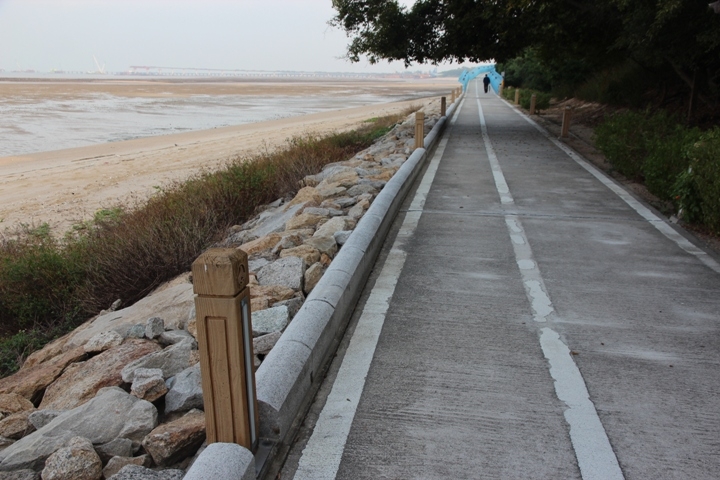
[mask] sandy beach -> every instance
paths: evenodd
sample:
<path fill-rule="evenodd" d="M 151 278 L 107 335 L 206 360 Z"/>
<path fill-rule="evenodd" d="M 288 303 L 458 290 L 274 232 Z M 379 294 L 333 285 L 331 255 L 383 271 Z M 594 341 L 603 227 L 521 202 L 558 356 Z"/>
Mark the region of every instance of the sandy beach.
<path fill-rule="evenodd" d="M 415 100 L 350 108 L 250 124 L 152 137 L 16 156 L 0 157 L 0 224 L 10 228 L 20 222 L 34 224 L 46 222 L 62 233 L 74 223 L 90 218 L 99 209 L 147 198 L 169 182 L 185 179 L 203 169 L 215 169 L 234 156 L 248 156 L 263 149 L 273 149 L 283 145 L 290 137 L 308 134 L 322 134 L 349 129 L 370 118 L 401 112 L 424 101 Z M 108 92 L 114 95 L 212 95 L 230 91 L 245 95 L 319 95 L 341 95 L 349 89 L 366 89 L 370 92 L 393 91 L 399 96 L 412 91 L 433 91 L 438 96 L 448 94 L 457 84 L 453 78 L 428 81 L 404 82 L 291 82 L 262 84 L 249 82 L 219 83 L 123 81 L 77 82 L 0 83 L 0 95 L 9 95 L 9 90 L 24 91 L 26 95 L 83 95 L 90 90 Z"/>

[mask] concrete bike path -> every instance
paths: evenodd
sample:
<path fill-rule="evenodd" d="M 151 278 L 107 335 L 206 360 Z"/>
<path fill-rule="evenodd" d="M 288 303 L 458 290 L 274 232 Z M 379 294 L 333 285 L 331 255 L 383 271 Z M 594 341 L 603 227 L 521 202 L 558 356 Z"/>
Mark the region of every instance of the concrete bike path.
<path fill-rule="evenodd" d="M 720 265 L 600 173 L 564 151 L 524 117 L 494 95 L 485 93 L 472 83 L 404 215 L 395 238 L 366 301 L 358 307 L 359 320 L 315 428 L 300 457 L 294 479 L 517 478 L 718 478 L 720 457 Z"/>

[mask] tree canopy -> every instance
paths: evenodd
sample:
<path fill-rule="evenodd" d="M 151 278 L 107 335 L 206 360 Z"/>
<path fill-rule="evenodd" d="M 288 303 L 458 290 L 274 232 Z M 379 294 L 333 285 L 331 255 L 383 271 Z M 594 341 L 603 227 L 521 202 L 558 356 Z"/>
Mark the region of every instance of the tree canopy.
<path fill-rule="evenodd" d="M 630 60 L 649 70 L 668 69 L 692 89 L 697 84 L 705 95 L 711 94 L 717 98 L 720 81 L 720 16 L 702 0 L 419 0 L 410 8 L 400 6 L 396 0 L 332 0 L 337 14 L 330 23 L 345 30 L 350 39 L 346 56 L 352 61 L 359 61 L 363 55 L 372 63 L 384 60 L 402 60 L 405 64 L 496 60 L 502 62 L 515 58 L 530 49 L 548 66 L 574 65 L 574 71 L 593 72 Z"/>

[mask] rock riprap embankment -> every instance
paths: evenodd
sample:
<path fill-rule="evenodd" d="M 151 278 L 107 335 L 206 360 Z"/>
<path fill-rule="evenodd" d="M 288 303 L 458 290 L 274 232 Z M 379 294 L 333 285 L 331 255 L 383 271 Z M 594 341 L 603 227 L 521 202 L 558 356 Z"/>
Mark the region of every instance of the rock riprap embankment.
<path fill-rule="evenodd" d="M 189 273 L 175 279 L 132 306 L 118 310 L 119 302 L 82 326 L 31 355 L 16 374 L 0 380 L 0 478 L 81 478 L 85 479 L 180 478 L 206 438 L 193 291 Z M 256 368 L 271 350 L 380 191 L 411 154 L 414 142 L 414 117 L 410 117 L 369 148 L 348 160 L 328 165 L 319 173 L 303 178 L 297 195 L 265 205 L 251 221 L 231 228 L 221 246 L 241 248 L 248 254 L 253 338 Z M 426 132 L 438 121 L 439 100 L 426 105 Z"/>

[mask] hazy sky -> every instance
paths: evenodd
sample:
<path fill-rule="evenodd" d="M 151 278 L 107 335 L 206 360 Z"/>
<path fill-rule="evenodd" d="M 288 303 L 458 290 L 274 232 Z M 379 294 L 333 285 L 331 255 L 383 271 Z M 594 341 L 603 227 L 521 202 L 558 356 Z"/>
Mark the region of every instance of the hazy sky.
<path fill-rule="evenodd" d="M 386 63 L 371 67 L 366 60 L 354 65 L 342 59 L 348 40 L 343 31 L 329 27 L 326 22 L 335 15 L 330 0 L 0 0 L 0 68 L 9 71 L 20 69 L 83 71 L 96 71 L 93 55 L 111 72 L 125 71 L 131 66 L 148 66 L 265 70 L 342 71 L 392 72 L 405 69 L 402 63 Z M 402 4 L 411 5 L 415 0 L 405 0 Z"/>

